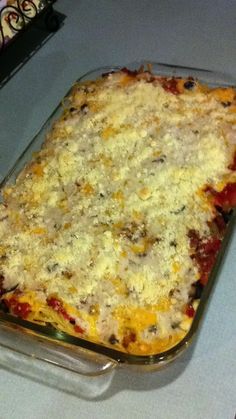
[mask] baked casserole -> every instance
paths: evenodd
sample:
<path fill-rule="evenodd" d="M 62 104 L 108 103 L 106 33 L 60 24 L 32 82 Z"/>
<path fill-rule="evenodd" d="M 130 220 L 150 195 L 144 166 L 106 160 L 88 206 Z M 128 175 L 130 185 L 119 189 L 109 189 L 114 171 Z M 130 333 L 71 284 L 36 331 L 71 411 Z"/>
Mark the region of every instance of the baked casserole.
<path fill-rule="evenodd" d="M 148 70 L 130 71 L 125 68 L 119 71 L 105 74 L 98 80 L 75 84 L 64 104 L 65 110 L 48 135 L 42 148 L 20 174 L 15 184 L 4 187 L 0 215 L 0 297 L 2 309 L 31 322 L 50 324 L 61 331 L 129 353 L 147 355 L 160 353 L 174 346 L 184 338 L 191 325 L 204 287 L 207 282 L 223 239 L 230 213 L 236 204 L 236 91 L 232 88 L 210 88 L 191 78 L 163 77 L 154 75 Z"/>

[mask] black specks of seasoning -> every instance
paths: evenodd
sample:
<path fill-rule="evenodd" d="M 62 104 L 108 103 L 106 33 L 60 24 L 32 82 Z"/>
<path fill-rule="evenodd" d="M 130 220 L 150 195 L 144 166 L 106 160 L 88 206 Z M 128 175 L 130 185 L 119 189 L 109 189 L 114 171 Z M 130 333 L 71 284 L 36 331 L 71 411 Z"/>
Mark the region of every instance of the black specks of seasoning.
<path fill-rule="evenodd" d="M 171 325 L 172 329 L 177 329 L 178 328 L 180 323 L 178 322 L 173 322 Z"/>
<path fill-rule="evenodd" d="M 194 130 L 192 131 L 195 135 L 199 134 L 199 130 Z"/>
<path fill-rule="evenodd" d="M 169 297 L 172 297 L 178 295 L 180 292 L 181 291 L 177 288 L 173 289 L 172 288 L 169 292 Z"/>
<path fill-rule="evenodd" d="M 225 107 L 229 107 L 231 104 L 231 102 L 229 101 L 225 101 L 227 102 L 221 102 L 222 106 Z"/>
<path fill-rule="evenodd" d="M 114 345 L 120 342 L 119 341 L 116 337 L 115 334 L 111 334 L 111 335 L 108 340 L 110 344 Z"/>
<path fill-rule="evenodd" d="M 62 270 L 62 275 L 68 279 L 71 279 L 73 275 L 73 273 L 67 270 L 63 271 Z"/>
<path fill-rule="evenodd" d="M 177 215 L 184 211 L 186 207 L 184 204 L 182 207 L 175 211 L 170 211 L 171 214 L 173 214 Z"/>
<path fill-rule="evenodd" d="M 82 91 L 81 90 L 85 93 L 87 94 L 92 93 L 96 90 L 95 89 L 93 86 L 84 86 L 80 87 L 79 85 L 78 90 L 78 91 Z"/>
<path fill-rule="evenodd" d="M 170 240 L 170 245 L 171 247 L 175 247 L 176 248 L 177 247 L 177 243 L 176 240 L 172 240 L 171 242 Z"/>
<path fill-rule="evenodd" d="M 136 223 L 132 222 L 131 223 L 125 226 L 120 230 L 120 234 L 129 240 L 134 243 L 138 242 L 139 239 L 142 238 L 146 237 L 147 233 L 145 226 L 146 225 L 138 226 Z"/>
<path fill-rule="evenodd" d="M 184 88 L 188 90 L 190 90 L 194 88 L 195 84 L 194 80 L 189 80 L 184 83 Z"/>
<path fill-rule="evenodd" d="M 78 234 L 77 234 L 74 233 L 69 236 L 72 238 L 78 239 L 79 238 Z"/>
<path fill-rule="evenodd" d="M 99 193 L 100 198 L 104 198 L 106 196 L 102 193 Z"/>
<path fill-rule="evenodd" d="M 75 325 L 76 324 L 75 319 L 71 319 L 69 320 L 70 324 Z"/>
<path fill-rule="evenodd" d="M 87 103 L 85 103 L 81 105 L 80 110 L 81 111 L 84 113 L 87 113 L 89 108 L 88 107 Z"/>
<path fill-rule="evenodd" d="M 47 267 L 47 271 L 50 273 L 54 272 L 58 267 L 60 265 L 57 263 L 53 263 L 55 264 L 49 265 Z"/>
<path fill-rule="evenodd" d="M 169 297 L 172 297 L 174 294 L 174 289 L 171 289 L 169 292 Z"/>
<path fill-rule="evenodd" d="M 94 267 L 94 260 L 90 260 L 87 265 L 87 266 L 91 268 L 92 267 Z"/>
<path fill-rule="evenodd" d="M 145 225 L 143 224 L 138 230 L 139 237 L 145 238 L 147 235 L 147 231 Z"/>
<path fill-rule="evenodd" d="M 77 108 L 73 107 L 70 107 L 69 110 L 70 113 L 74 113 L 77 112 Z"/>
<path fill-rule="evenodd" d="M 148 329 L 149 332 L 155 334 L 157 333 L 157 329 L 158 331 L 157 325 L 151 325 Z"/>
<path fill-rule="evenodd" d="M 153 160 L 152 159 L 152 163 L 164 163 L 166 159 L 166 155 L 163 155 Z"/>
<path fill-rule="evenodd" d="M 142 258 L 147 256 L 147 253 L 145 252 L 141 253 L 138 253 L 138 257 Z"/>

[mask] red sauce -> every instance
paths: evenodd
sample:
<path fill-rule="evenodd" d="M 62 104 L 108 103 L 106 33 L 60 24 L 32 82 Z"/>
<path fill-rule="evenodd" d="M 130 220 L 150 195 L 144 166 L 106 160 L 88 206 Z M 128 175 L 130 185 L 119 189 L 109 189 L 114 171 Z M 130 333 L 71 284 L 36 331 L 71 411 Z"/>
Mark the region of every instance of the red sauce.
<path fill-rule="evenodd" d="M 217 206 L 219 206 L 225 209 L 231 209 L 231 208 L 236 206 L 236 183 L 228 183 L 222 191 L 220 192 L 213 191 L 214 199 L 214 204 Z"/>
<path fill-rule="evenodd" d="M 51 298 L 47 300 L 48 305 L 53 308 L 53 309 L 59 313 L 67 320 L 73 320 L 73 319 L 66 311 L 63 306 L 62 302 L 59 300 L 53 297 L 51 297 Z"/>
<path fill-rule="evenodd" d="M 64 307 L 63 308 L 63 303 L 59 300 L 57 298 L 52 297 L 48 299 L 47 300 L 47 304 L 60 314 L 67 320 L 73 324 L 75 323 L 75 319 L 67 313 Z M 82 329 L 79 325 L 75 325 L 74 328 L 75 332 L 80 333 L 84 333 L 84 329 Z"/>
<path fill-rule="evenodd" d="M 162 85 L 164 89 L 165 90 L 175 95 L 181 94 L 178 88 L 178 79 L 174 78 L 169 79 L 165 78 L 164 78 L 160 81 L 162 81 Z"/>
<path fill-rule="evenodd" d="M 30 304 L 26 302 L 19 302 L 15 297 L 11 297 L 9 300 L 5 299 L 4 301 L 5 303 L 12 313 L 13 314 L 24 319 L 26 319 L 31 312 L 32 311 L 31 308 Z"/>
<path fill-rule="evenodd" d="M 52 297 L 48 299 L 47 300 L 47 304 L 51 307 L 56 311 L 60 311 L 62 307 L 62 302 L 59 300 L 53 297 Z"/>
<path fill-rule="evenodd" d="M 185 312 L 185 313 L 188 317 L 193 318 L 195 314 L 195 311 L 192 305 L 190 304 L 188 305 L 187 306 Z"/>
<path fill-rule="evenodd" d="M 209 275 L 215 263 L 216 258 L 221 245 L 221 240 L 215 236 L 207 239 L 208 240 L 200 238 L 199 234 L 194 230 L 189 230 L 190 245 L 194 252 L 192 257 L 196 262 L 200 270 L 200 280 L 199 278 L 200 283 L 204 285 L 207 283 Z"/>
<path fill-rule="evenodd" d="M 77 333 L 82 333 L 80 334 L 84 333 L 84 329 L 80 326 L 79 325 L 75 325 L 74 327 L 74 331 Z"/>
<path fill-rule="evenodd" d="M 125 67 L 124 67 L 120 70 L 123 72 L 132 77 L 136 77 L 138 75 L 138 71 L 136 70 L 131 70 Z"/>
<path fill-rule="evenodd" d="M 125 335 L 122 341 L 122 345 L 126 350 L 131 342 L 135 342 L 136 340 L 136 334 L 134 332 L 130 331 L 129 333 Z"/>

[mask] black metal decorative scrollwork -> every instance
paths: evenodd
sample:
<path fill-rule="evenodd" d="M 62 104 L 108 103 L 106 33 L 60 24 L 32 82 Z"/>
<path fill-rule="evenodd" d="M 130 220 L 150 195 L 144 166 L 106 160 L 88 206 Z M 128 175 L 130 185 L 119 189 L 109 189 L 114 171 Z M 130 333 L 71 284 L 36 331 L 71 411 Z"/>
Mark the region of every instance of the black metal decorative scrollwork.
<path fill-rule="evenodd" d="M 37 7 L 33 1 L 31 0 L 22 0 L 24 1 L 17 0 L 17 4 L 18 8 L 21 12 L 22 15 L 27 19 L 32 19 L 36 16 L 38 11 Z"/>
<path fill-rule="evenodd" d="M 36 2 L 36 0 L 16 0 L 13 4 L 9 4 L 4 6 L 0 11 L 0 54 L 6 46 L 12 41 L 19 32 L 23 31 L 30 22 L 45 9 L 53 4 L 55 0 L 41 0 Z"/>

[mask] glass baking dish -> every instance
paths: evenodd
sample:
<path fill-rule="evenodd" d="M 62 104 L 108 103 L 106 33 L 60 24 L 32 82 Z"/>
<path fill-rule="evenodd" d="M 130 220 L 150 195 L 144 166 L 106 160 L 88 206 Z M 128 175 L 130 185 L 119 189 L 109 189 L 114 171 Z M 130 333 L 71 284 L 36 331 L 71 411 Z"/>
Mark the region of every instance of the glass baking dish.
<path fill-rule="evenodd" d="M 164 352 L 148 356 L 132 355 L 80 338 L 74 337 L 50 327 L 40 325 L 0 312 L 0 365 L 4 367 L 72 393 L 91 398 L 99 396 L 108 388 L 113 376 L 116 367 L 121 366 L 132 368 L 138 371 L 156 371 L 176 359 L 191 343 L 197 332 L 219 272 L 220 265 L 232 232 L 236 214 L 234 210 L 231 216 L 221 248 L 207 284 L 204 288 L 202 296 L 190 329 L 184 338 L 172 348 Z M 236 85 L 236 79 L 226 75 L 206 70 L 155 63 L 151 63 L 153 73 L 169 76 L 191 76 L 213 86 L 229 86 Z M 63 113 L 63 104 L 60 104 L 53 113 L 16 162 L 14 166 L 0 184 L 0 190 L 7 184 L 13 183 L 21 170 L 30 159 L 34 151 L 39 150 L 54 121 Z M 105 73 L 121 68 L 108 66 L 91 71 L 80 77 L 78 81 L 82 81 L 94 79 Z M 132 70 L 139 68 L 145 62 L 138 62 L 126 66 Z"/>

